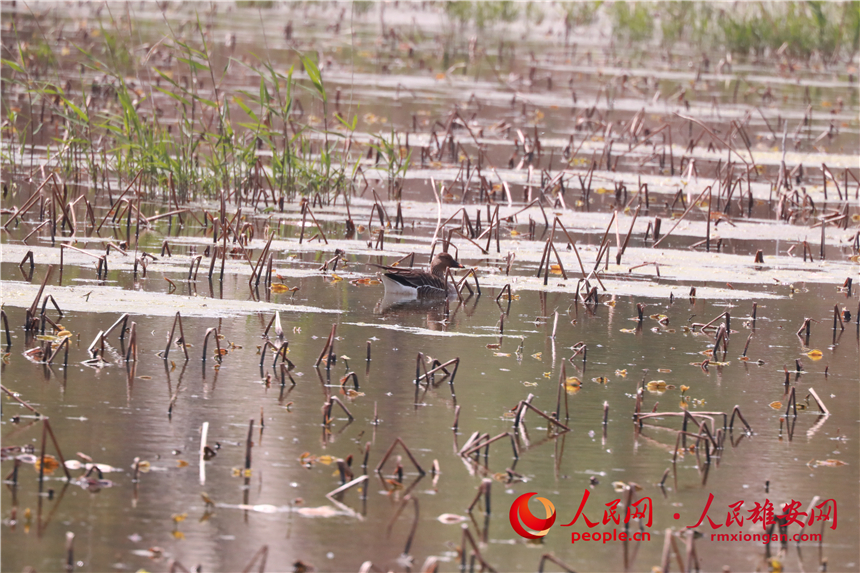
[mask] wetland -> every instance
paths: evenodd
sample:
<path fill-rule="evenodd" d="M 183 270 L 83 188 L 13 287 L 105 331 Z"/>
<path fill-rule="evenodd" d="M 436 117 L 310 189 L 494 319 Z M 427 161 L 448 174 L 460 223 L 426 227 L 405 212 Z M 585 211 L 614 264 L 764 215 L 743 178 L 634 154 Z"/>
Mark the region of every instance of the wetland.
<path fill-rule="evenodd" d="M 858 119 L 858 3 L 758 4 L 747 12 L 709 3 L 400 3 L 2 3 L 2 303 L 2 569 L 46 571 L 436 571 L 859 570 L 860 275 L 860 123 Z M 408 300 L 384 294 L 377 265 L 423 268 L 444 250 L 466 267 L 452 272 L 456 297 Z M 532 492 L 553 502 L 558 519 L 546 534 L 527 540 L 512 527 L 514 500 Z M 788 541 L 743 541 L 744 534 L 782 533 L 784 523 L 761 518 L 766 504 L 800 519 L 784 526 Z M 642 541 L 583 541 L 584 532 L 648 532 Z"/>

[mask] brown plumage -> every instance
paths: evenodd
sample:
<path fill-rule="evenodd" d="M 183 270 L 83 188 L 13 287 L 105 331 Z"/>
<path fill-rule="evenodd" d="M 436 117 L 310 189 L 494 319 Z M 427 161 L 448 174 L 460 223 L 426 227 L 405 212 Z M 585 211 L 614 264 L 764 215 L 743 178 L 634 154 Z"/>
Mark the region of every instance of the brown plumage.
<path fill-rule="evenodd" d="M 446 273 L 448 268 L 465 268 L 448 253 L 439 253 L 431 260 L 430 271 L 381 266 L 387 271 L 381 275 L 386 294 L 398 296 L 426 297 L 456 295 L 456 287 L 452 281 L 448 281 L 446 289 Z"/>

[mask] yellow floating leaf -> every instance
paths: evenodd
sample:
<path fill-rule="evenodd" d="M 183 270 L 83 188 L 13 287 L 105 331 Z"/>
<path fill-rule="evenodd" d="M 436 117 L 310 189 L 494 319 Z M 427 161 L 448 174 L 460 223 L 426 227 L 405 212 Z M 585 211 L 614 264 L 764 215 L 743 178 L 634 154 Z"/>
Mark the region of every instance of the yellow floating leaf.
<path fill-rule="evenodd" d="M 774 401 L 769 404 L 769 406 L 773 409 L 777 410 L 781 409 L 783 405 L 782 402 L 778 401 Z"/>
<path fill-rule="evenodd" d="M 510 357 L 511 355 L 510 353 L 494 352 L 494 356 L 501 357 Z"/>
<path fill-rule="evenodd" d="M 556 264 L 552 264 L 550 268 L 550 272 L 554 274 L 562 274 L 562 270 L 560 265 Z"/>
<path fill-rule="evenodd" d="M 189 464 L 187 461 L 183 460 L 177 460 L 177 467 L 179 468 L 183 468 L 188 466 Z"/>
<path fill-rule="evenodd" d="M 44 341 L 48 341 L 55 342 L 59 340 L 59 336 L 49 335 L 36 335 L 35 338 L 37 340 Z"/>
<path fill-rule="evenodd" d="M 823 358 L 823 352 L 817 349 L 813 349 L 807 353 L 807 356 L 814 361 L 817 361 Z"/>
<path fill-rule="evenodd" d="M 542 360 L 542 352 L 538 352 L 536 353 L 531 355 L 532 357 L 538 360 Z"/>
<path fill-rule="evenodd" d="M 648 391 L 656 393 L 662 393 L 666 391 L 668 386 L 664 380 L 658 380 L 654 381 L 651 381 L 646 384 L 646 387 Z"/>
<path fill-rule="evenodd" d="M 658 372 L 663 373 L 671 373 L 672 369 L 660 368 L 659 367 Z"/>
<path fill-rule="evenodd" d="M 332 276 L 332 282 L 339 282 L 343 280 L 342 277 L 339 276 L 333 273 Z"/>
<path fill-rule="evenodd" d="M 284 284 L 274 283 L 271 287 L 271 291 L 274 293 L 283 293 L 288 291 L 288 287 Z"/>
<path fill-rule="evenodd" d="M 573 394 L 581 390 L 581 380 L 576 377 L 568 377 L 565 382 L 564 385 L 566 392 L 570 394 Z"/>
<path fill-rule="evenodd" d="M 176 523 L 182 522 L 186 519 L 188 514 L 187 513 L 183 513 L 181 514 L 175 514 L 171 515 L 171 519 Z"/>
<path fill-rule="evenodd" d="M 621 370 L 616 370 L 615 373 L 616 376 L 619 376 L 623 378 L 627 376 L 627 370 L 625 369 Z"/>
<path fill-rule="evenodd" d="M 44 474 L 52 474 L 56 469 L 60 467 L 60 463 L 54 456 L 48 455 L 44 455 Z M 38 457 L 35 462 L 34 466 L 36 471 L 39 472 L 41 465 L 41 457 Z"/>
<path fill-rule="evenodd" d="M 334 457 L 330 455 L 322 455 L 317 458 L 317 461 L 326 465 L 329 465 L 335 461 Z"/>
<path fill-rule="evenodd" d="M 521 235 L 521 233 L 516 230 L 512 230 L 510 234 L 511 234 L 512 237 L 516 237 Z"/>
<path fill-rule="evenodd" d="M 637 331 L 634 329 L 620 329 L 620 332 L 625 333 L 634 333 Z"/>
<path fill-rule="evenodd" d="M 591 379 L 593 380 L 591 381 L 601 384 L 605 384 L 609 382 L 609 379 L 605 377 L 596 377 Z"/>

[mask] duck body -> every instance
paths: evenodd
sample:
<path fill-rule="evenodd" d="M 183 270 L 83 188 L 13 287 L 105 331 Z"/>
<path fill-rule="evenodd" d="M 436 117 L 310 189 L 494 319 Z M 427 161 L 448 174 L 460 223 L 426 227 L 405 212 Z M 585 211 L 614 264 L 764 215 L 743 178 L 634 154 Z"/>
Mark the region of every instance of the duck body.
<path fill-rule="evenodd" d="M 449 268 L 465 268 L 448 253 L 438 253 L 431 262 L 430 271 L 414 269 L 401 269 L 394 267 L 381 267 L 387 271 L 380 276 L 384 286 L 386 296 L 394 296 L 402 298 L 426 298 L 452 296 L 456 296 L 456 287 L 453 281 L 446 281 L 446 273 Z"/>

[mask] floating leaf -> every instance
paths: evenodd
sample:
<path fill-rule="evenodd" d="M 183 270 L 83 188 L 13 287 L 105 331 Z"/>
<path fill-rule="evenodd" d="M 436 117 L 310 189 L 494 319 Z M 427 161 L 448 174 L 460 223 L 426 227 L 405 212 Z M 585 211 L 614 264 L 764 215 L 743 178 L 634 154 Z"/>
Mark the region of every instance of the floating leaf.
<path fill-rule="evenodd" d="M 496 343 L 491 343 L 486 345 L 486 348 L 491 349 L 496 349 L 500 348 L 500 344 Z"/>
<path fill-rule="evenodd" d="M 171 515 L 171 519 L 176 523 L 182 522 L 186 519 L 188 514 L 187 513 L 183 513 L 181 514 L 175 514 Z"/>
<path fill-rule="evenodd" d="M 48 455 L 44 455 L 44 474 L 52 474 L 56 469 L 60 467 L 60 463 L 54 456 Z M 39 472 L 41 465 L 41 457 L 37 457 L 34 466 L 36 471 Z"/>
<path fill-rule="evenodd" d="M 462 516 L 456 514 L 444 513 L 437 518 L 441 523 L 446 524 L 455 524 L 465 522 L 466 518 Z"/>
<path fill-rule="evenodd" d="M 599 384 L 607 384 L 609 381 L 609 379 L 605 377 L 594 377 L 596 378 L 592 378 L 592 381 Z"/>
<path fill-rule="evenodd" d="M 671 373 L 672 371 L 671 369 L 663 368 L 659 368 L 658 371 L 660 373 Z"/>
<path fill-rule="evenodd" d="M 658 380 L 654 381 L 649 381 L 646 385 L 647 390 L 654 393 L 661 393 L 665 392 L 668 388 L 668 384 L 663 380 Z"/>
<path fill-rule="evenodd" d="M 48 341 L 55 342 L 59 341 L 59 337 L 52 335 L 36 335 L 35 338 L 37 340 L 44 341 Z"/>
<path fill-rule="evenodd" d="M 511 355 L 510 353 L 494 352 L 494 356 L 501 357 L 510 357 Z"/>
<path fill-rule="evenodd" d="M 811 462 L 811 467 L 816 467 L 820 466 L 827 467 L 835 467 L 847 465 L 846 463 L 840 460 L 832 459 L 828 459 L 824 460 L 814 460 Z"/>
<path fill-rule="evenodd" d="M 623 378 L 627 376 L 627 371 L 626 369 L 618 370 L 618 368 L 615 372 L 615 375 Z"/>
<path fill-rule="evenodd" d="M 568 377 L 564 383 L 565 391 L 570 394 L 573 394 L 581 390 L 581 380 L 576 377 Z"/>
<path fill-rule="evenodd" d="M 637 331 L 634 329 L 620 329 L 620 332 L 625 333 L 634 333 Z"/>
<path fill-rule="evenodd" d="M 783 406 L 782 402 L 778 401 L 774 401 L 769 404 L 770 407 L 775 410 L 780 410 Z"/>
<path fill-rule="evenodd" d="M 813 349 L 807 353 L 807 355 L 811 360 L 816 361 L 821 360 L 823 357 L 823 352 L 817 349 Z"/>
<path fill-rule="evenodd" d="M 542 360 L 542 352 L 538 352 L 536 353 L 531 355 L 532 357 L 538 360 Z"/>
<path fill-rule="evenodd" d="M 187 461 L 183 460 L 177 460 L 177 467 L 179 468 L 183 468 L 188 466 L 189 464 Z"/>
<path fill-rule="evenodd" d="M 274 283 L 271 287 L 271 291 L 274 293 L 281 293 L 288 292 L 288 288 L 285 284 Z"/>
<path fill-rule="evenodd" d="M 331 277 L 333 283 L 339 282 L 343 280 L 342 277 L 339 276 L 333 273 Z"/>

